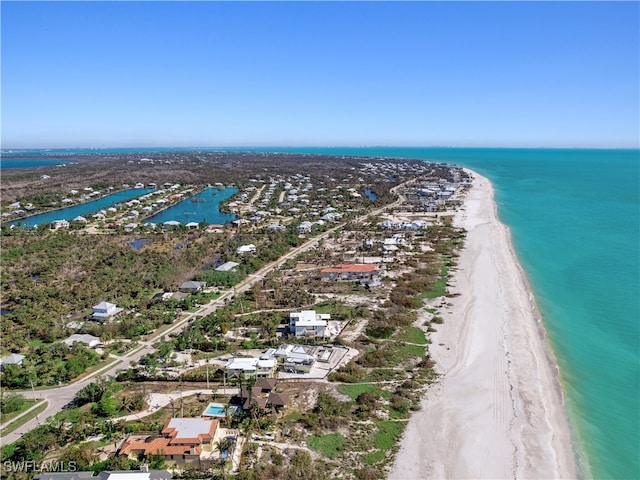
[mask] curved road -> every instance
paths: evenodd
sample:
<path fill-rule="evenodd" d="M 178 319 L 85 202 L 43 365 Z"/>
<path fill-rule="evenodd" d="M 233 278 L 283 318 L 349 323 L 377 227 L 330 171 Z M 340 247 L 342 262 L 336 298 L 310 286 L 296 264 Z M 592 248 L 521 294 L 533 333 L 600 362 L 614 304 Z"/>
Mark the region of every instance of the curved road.
<path fill-rule="evenodd" d="M 47 408 L 40 414 L 15 430 L 5 435 L 0 438 L 0 445 L 10 444 L 16 441 L 24 434 L 40 425 L 49 417 L 54 415 L 60 411 L 75 398 L 77 392 L 93 381 L 96 376 L 115 377 L 118 371 L 138 362 L 145 355 L 154 351 L 153 344 L 169 333 L 180 333 L 195 317 L 208 315 L 224 304 L 224 301 L 251 288 L 255 283 L 262 280 L 268 273 L 284 264 L 288 260 L 316 246 L 320 240 L 341 228 L 348 222 L 343 222 L 288 252 L 279 259 L 266 265 L 246 278 L 236 286 L 197 310 L 186 315 L 175 323 L 171 327 L 156 334 L 147 340 L 139 342 L 140 347 L 126 355 L 119 357 L 115 357 L 118 361 L 92 373 L 81 379 L 68 385 L 44 390 L 38 390 L 36 396 L 48 402 Z M 404 196 L 400 195 L 396 201 L 359 217 L 354 221 L 359 222 L 371 215 L 376 215 L 390 208 L 400 205 L 404 200 Z M 391 192 L 395 192 L 398 188 L 413 183 L 415 178 L 391 188 Z M 31 395 L 31 391 L 24 391 L 25 396 Z"/>

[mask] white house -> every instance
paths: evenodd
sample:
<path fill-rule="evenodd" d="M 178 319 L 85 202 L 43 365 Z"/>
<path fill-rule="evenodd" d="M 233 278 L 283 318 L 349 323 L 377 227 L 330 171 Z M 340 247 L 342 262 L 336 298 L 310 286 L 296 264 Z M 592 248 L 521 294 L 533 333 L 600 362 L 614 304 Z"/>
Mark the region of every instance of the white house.
<path fill-rule="evenodd" d="M 297 337 L 324 337 L 328 336 L 327 325 L 330 318 L 330 314 L 316 314 L 315 310 L 307 310 L 309 311 L 294 312 L 290 313 L 289 331 Z"/>
<path fill-rule="evenodd" d="M 63 341 L 70 349 L 76 341 L 77 342 L 81 343 L 90 348 L 94 348 L 100 343 L 100 339 L 92 335 L 86 334 L 74 334 Z"/>
<path fill-rule="evenodd" d="M 237 358 L 231 358 L 225 365 L 225 369 L 228 375 L 235 376 L 242 373 L 244 376 L 271 377 L 275 371 L 276 361 L 274 358 L 265 359 L 259 358 Z"/>
<path fill-rule="evenodd" d="M 114 316 L 121 312 L 124 308 L 119 308 L 114 304 L 104 301 L 93 307 L 93 312 L 90 318 L 96 320 L 102 321 Z"/>
<path fill-rule="evenodd" d="M 237 248 L 237 254 L 254 253 L 256 252 L 256 248 L 254 244 L 250 244 L 246 245 L 243 245 Z"/>
<path fill-rule="evenodd" d="M 51 222 L 50 227 L 51 230 L 56 230 L 60 228 L 69 228 L 69 222 L 66 220 L 55 220 Z"/>
<path fill-rule="evenodd" d="M 312 232 L 311 231 L 313 224 L 313 223 L 309 221 L 303 221 L 298 227 L 298 232 L 301 234 Z"/>

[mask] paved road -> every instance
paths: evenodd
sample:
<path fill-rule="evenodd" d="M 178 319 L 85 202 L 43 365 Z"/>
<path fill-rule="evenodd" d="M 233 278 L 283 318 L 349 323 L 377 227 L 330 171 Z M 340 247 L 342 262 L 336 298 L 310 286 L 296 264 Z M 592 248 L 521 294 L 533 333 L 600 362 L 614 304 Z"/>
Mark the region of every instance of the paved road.
<path fill-rule="evenodd" d="M 328 230 L 288 252 L 279 259 L 264 266 L 241 282 L 233 289 L 224 293 L 218 298 L 201 307 L 196 311 L 185 315 L 168 329 L 160 332 L 145 341 L 138 342 L 143 346 L 121 357 L 116 357 L 118 361 L 100 370 L 94 372 L 80 380 L 68 385 L 49 389 L 36 391 L 36 397 L 48 400 L 48 407 L 39 415 L 22 426 L 0 438 L 0 445 L 10 444 L 16 441 L 23 435 L 38 426 L 49 417 L 54 415 L 60 411 L 75 398 L 77 392 L 93 381 L 97 376 L 108 377 L 115 377 L 118 370 L 125 369 L 131 365 L 138 363 L 143 356 L 154 351 L 153 344 L 169 333 L 178 333 L 185 329 L 191 320 L 198 316 L 206 316 L 213 312 L 236 294 L 244 292 L 263 279 L 268 273 L 284 264 L 288 260 L 316 246 L 318 242 L 346 225 L 346 221 Z M 398 200 L 359 217 L 355 222 L 360 222 L 370 215 L 376 215 L 386 210 L 400 205 L 405 199 L 400 194 Z M 393 193 L 400 187 L 415 181 L 411 180 L 390 189 Z M 30 395 L 31 391 L 24 391 L 24 395 Z"/>

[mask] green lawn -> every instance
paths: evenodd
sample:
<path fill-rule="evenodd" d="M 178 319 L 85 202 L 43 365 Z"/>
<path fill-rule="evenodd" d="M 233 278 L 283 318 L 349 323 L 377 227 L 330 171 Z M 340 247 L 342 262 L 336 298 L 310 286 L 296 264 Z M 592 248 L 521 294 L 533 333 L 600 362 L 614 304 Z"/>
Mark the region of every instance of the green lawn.
<path fill-rule="evenodd" d="M 375 437 L 374 442 L 375 447 L 384 450 L 391 449 L 399 439 L 405 427 L 404 423 L 391 421 L 381 421 L 377 422 L 378 432 Z"/>
<path fill-rule="evenodd" d="M 42 401 L 41 405 L 39 405 L 33 410 L 27 414 L 15 420 L 7 425 L 0 433 L 3 435 L 5 435 L 9 433 L 23 425 L 44 411 L 47 407 L 47 401 Z"/>
<path fill-rule="evenodd" d="M 397 347 L 397 352 L 401 359 L 406 359 L 409 357 L 419 357 L 421 358 L 425 356 L 425 346 L 405 344 Z"/>
<path fill-rule="evenodd" d="M 339 433 L 331 433 L 324 435 L 312 435 L 307 442 L 309 448 L 322 454 L 328 458 L 332 459 L 338 456 L 346 444 L 345 438 Z"/>
<path fill-rule="evenodd" d="M 381 450 L 375 450 L 377 451 L 365 455 L 363 459 L 366 464 L 371 465 L 381 462 L 385 457 L 385 452 Z"/>
<path fill-rule="evenodd" d="M 0 425 L 10 421 L 21 414 L 25 411 L 32 407 L 36 403 L 41 400 L 34 401 L 33 399 L 24 399 L 22 407 L 18 410 L 10 413 L 4 414 L 0 414 Z"/>
<path fill-rule="evenodd" d="M 448 269 L 447 265 L 443 262 L 440 276 L 435 282 L 432 290 L 422 293 L 422 298 L 431 299 L 446 295 L 447 276 L 448 274 Z"/>
<path fill-rule="evenodd" d="M 347 395 L 353 399 L 355 399 L 361 394 L 367 392 L 371 392 L 375 394 L 379 395 L 385 398 L 389 398 L 393 396 L 392 393 L 381 389 L 374 385 L 369 383 L 364 384 L 342 385 L 338 386 L 338 391 L 343 394 Z"/>
<path fill-rule="evenodd" d="M 424 331 L 418 327 L 406 327 L 401 330 L 397 334 L 395 340 L 402 342 L 413 343 L 423 345 L 427 344 L 427 340 Z"/>

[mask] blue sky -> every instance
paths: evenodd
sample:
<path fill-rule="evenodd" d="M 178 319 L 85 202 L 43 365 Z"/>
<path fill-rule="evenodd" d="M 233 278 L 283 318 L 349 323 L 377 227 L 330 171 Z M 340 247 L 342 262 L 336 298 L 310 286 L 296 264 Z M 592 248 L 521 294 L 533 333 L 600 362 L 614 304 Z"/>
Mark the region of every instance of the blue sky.
<path fill-rule="evenodd" d="M 1 2 L 2 148 L 144 146 L 424 146 L 639 147 L 640 65 L 639 2 L 551 2 L 529 3 L 507 2 L 372 2 L 191 2 Z"/>

